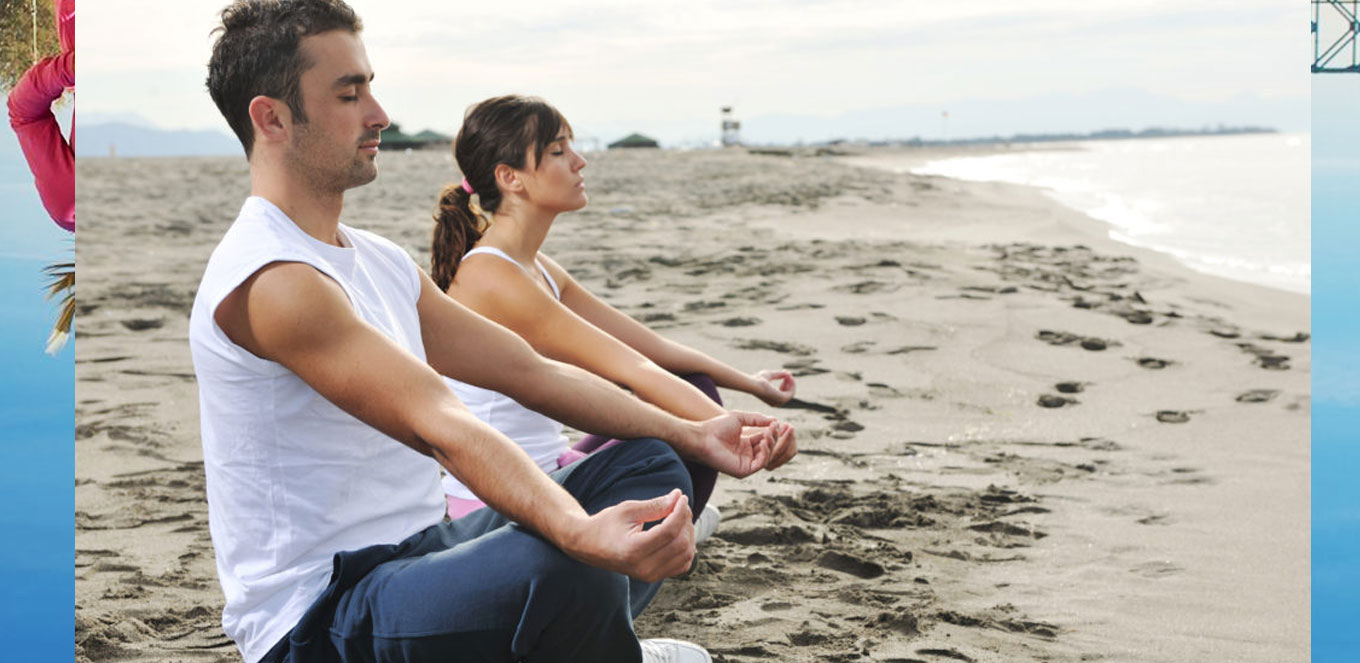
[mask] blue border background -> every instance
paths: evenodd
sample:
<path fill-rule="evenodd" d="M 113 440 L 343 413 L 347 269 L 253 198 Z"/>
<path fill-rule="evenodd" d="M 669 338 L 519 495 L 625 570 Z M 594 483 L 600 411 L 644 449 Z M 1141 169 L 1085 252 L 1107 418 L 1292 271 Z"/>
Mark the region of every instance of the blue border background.
<path fill-rule="evenodd" d="M 5 543 L 0 546 L 0 658 L 10 661 L 49 661 L 74 660 L 74 516 L 73 481 L 74 383 L 73 342 L 53 357 L 43 353 L 57 306 L 44 298 L 44 265 L 73 259 L 72 236 L 57 227 L 41 205 L 30 173 L 13 134 L 6 125 L 0 131 L 0 527 Z"/>
<path fill-rule="evenodd" d="M 1332 74 L 1313 77 L 1312 260 L 1313 395 L 1312 426 L 1312 661 L 1360 661 L 1360 629 L 1355 628 L 1360 612 L 1360 474 L 1360 446 L 1355 445 L 1355 423 L 1360 420 L 1360 310 L 1356 296 L 1360 291 L 1360 271 L 1356 265 L 1360 252 L 1360 121 L 1360 74 Z"/>

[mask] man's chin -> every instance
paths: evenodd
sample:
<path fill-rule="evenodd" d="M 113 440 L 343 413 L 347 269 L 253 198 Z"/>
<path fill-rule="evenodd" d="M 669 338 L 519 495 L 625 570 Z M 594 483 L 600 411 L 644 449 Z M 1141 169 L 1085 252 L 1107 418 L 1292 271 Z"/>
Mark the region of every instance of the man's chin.
<path fill-rule="evenodd" d="M 352 173 L 350 184 L 348 188 L 354 188 L 368 184 L 375 180 L 378 173 L 376 164 L 370 161 L 361 168 L 355 169 Z"/>

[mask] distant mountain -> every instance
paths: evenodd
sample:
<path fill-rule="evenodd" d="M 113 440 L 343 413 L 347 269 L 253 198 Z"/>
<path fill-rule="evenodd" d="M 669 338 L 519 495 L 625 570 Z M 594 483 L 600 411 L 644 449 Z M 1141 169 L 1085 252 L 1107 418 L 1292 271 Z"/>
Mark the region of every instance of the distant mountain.
<path fill-rule="evenodd" d="M 1309 98 L 1268 99 L 1246 94 L 1218 102 L 1192 102 L 1135 90 L 1122 89 L 1076 94 L 1052 94 L 1017 100 L 978 99 L 856 111 L 829 117 L 801 115 L 769 115 L 745 119 L 742 128 L 742 140 L 752 143 L 814 142 L 830 139 L 902 139 L 920 137 L 933 140 L 1019 134 L 1087 133 L 1113 127 L 1128 127 L 1135 130 L 1151 127 L 1212 128 L 1221 125 L 1270 127 L 1285 131 L 1306 131 L 1309 126 Z"/>
<path fill-rule="evenodd" d="M 92 124 L 80 123 L 77 128 L 76 153 L 78 158 L 117 156 L 122 157 L 162 156 L 223 156 L 243 154 L 240 143 L 231 135 L 214 130 L 167 130 L 146 126 L 140 126 L 121 121 Z"/>
<path fill-rule="evenodd" d="M 156 124 L 145 116 L 131 111 L 104 112 L 96 111 L 81 111 L 81 121 L 90 125 L 120 123 L 149 128 L 156 128 Z"/>

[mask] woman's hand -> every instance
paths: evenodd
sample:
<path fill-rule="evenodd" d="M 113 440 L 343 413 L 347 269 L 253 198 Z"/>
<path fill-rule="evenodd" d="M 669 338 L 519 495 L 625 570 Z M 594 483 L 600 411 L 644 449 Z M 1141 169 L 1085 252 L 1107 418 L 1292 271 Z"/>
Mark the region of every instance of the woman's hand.
<path fill-rule="evenodd" d="M 775 422 L 770 427 L 773 438 L 771 442 L 771 451 L 769 459 L 765 466 L 766 470 L 771 471 L 781 466 L 797 454 L 796 436 L 794 427 L 790 424 L 783 422 Z"/>
<path fill-rule="evenodd" d="M 729 411 L 723 415 L 698 423 L 699 440 L 695 447 L 695 459 L 724 474 L 738 478 L 744 478 L 766 467 L 770 459 L 770 451 L 777 435 L 770 429 L 776 423 L 774 419 L 760 414 L 738 411 Z"/>
<path fill-rule="evenodd" d="M 793 458 L 797 453 L 796 432 L 793 425 L 773 419 L 769 424 L 763 426 L 743 428 L 743 439 L 745 444 L 755 445 L 763 443 L 768 445 L 770 450 L 769 455 L 762 469 L 773 471 Z"/>
<path fill-rule="evenodd" d="M 788 370 L 763 370 L 751 376 L 755 382 L 755 390 L 752 394 L 767 404 L 773 406 L 781 406 L 789 401 L 795 395 L 795 383 L 793 375 Z"/>

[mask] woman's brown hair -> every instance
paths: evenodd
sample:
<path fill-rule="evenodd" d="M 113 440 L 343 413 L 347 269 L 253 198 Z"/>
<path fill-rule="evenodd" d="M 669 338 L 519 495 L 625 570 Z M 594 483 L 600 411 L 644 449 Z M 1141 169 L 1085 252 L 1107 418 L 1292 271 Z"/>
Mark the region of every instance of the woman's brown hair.
<path fill-rule="evenodd" d="M 453 145 L 453 153 L 459 169 L 477 197 L 477 206 L 488 215 L 494 213 L 503 201 L 495 180 L 495 167 L 502 163 L 514 169 L 524 169 L 529 148 L 534 148 L 534 164 L 539 163 L 546 148 L 557 140 L 563 129 L 571 136 L 571 127 L 557 110 L 540 98 L 515 95 L 507 95 L 486 100 L 470 107 Z M 447 290 L 465 253 L 482 237 L 488 221 L 473 208 L 472 195 L 459 183 L 446 185 L 440 194 L 437 208 L 434 213 L 435 226 L 432 239 L 431 276 L 441 290 Z"/>

